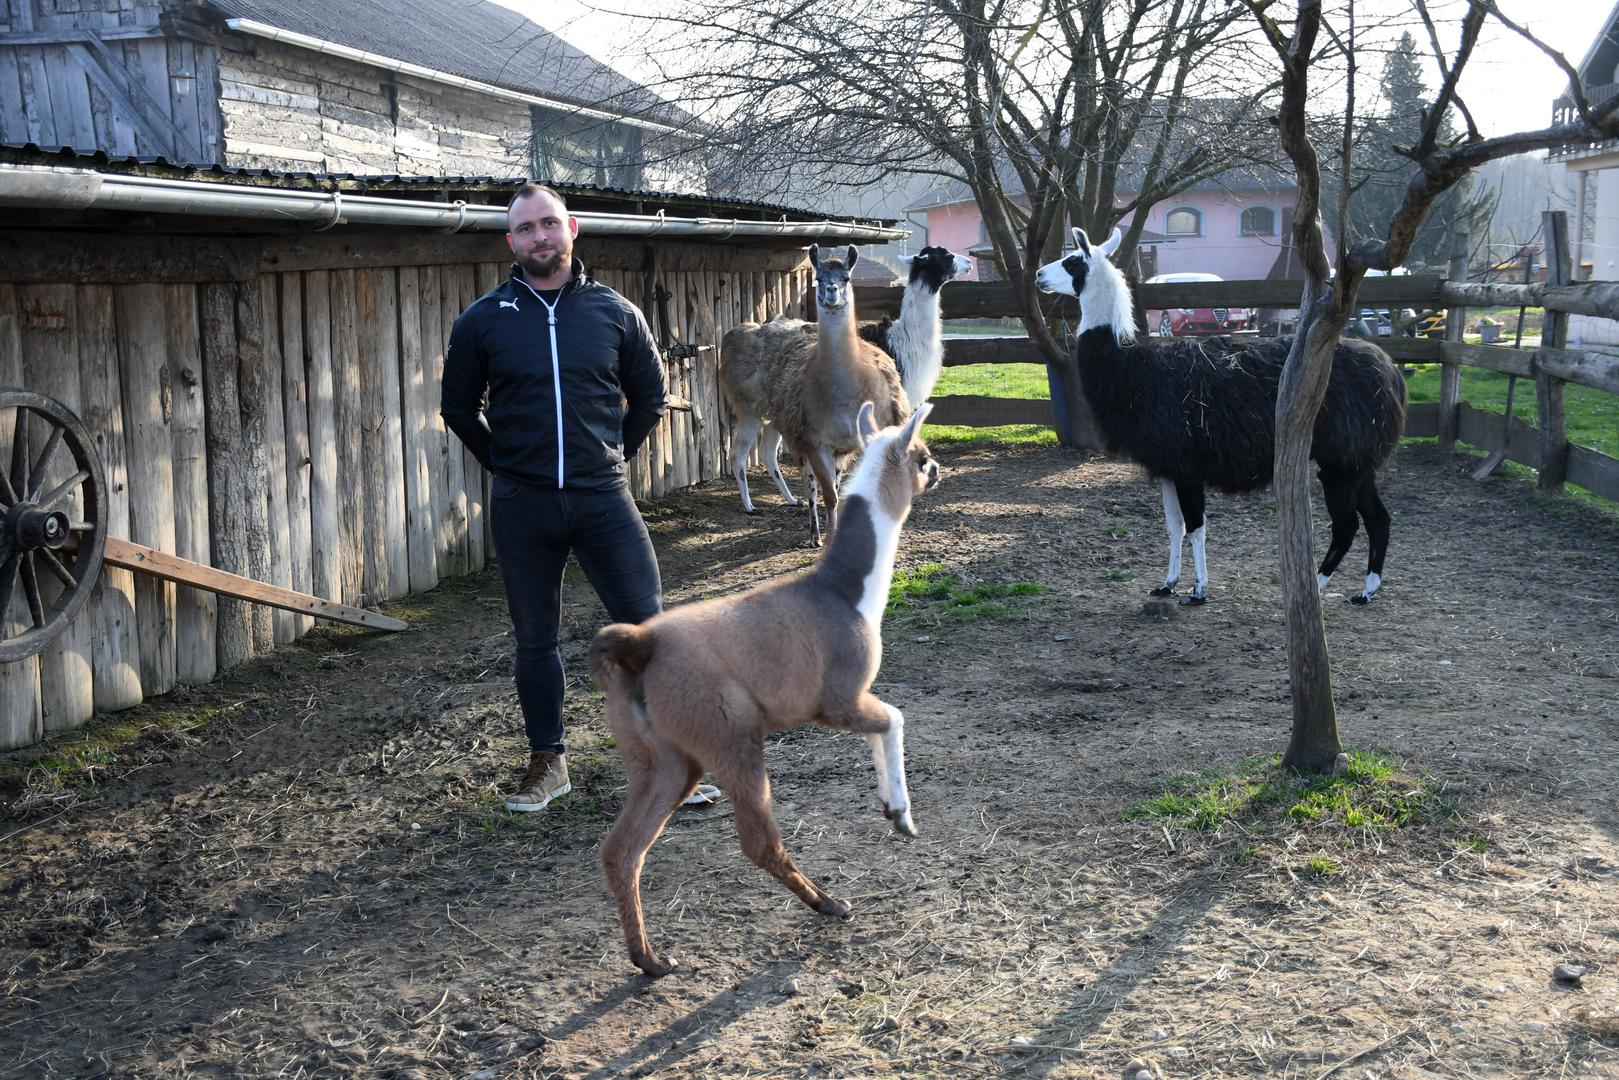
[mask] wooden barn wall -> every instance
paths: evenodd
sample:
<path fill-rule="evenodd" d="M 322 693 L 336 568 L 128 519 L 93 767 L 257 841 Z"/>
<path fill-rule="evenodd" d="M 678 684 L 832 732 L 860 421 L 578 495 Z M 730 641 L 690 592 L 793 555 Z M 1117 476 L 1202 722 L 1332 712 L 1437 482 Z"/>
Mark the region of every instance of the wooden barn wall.
<path fill-rule="evenodd" d="M 177 161 L 211 162 L 217 159 L 220 125 L 214 46 L 185 36 L 164 37 L 158 25 L 162 6 L 154 0 L 0 0 L 0 142 L 71 146 L 83 152 L 102 150 L 114 155 L 161 155 Z"/>
<path fill-rule="evenodd" d="M 414 175 L 525 175 L 529 168 L 530 116 L 527 105 L 393 74 L 377 68 L 252 37 L 232 35 L 218 50 L 220 109 L 223 119 L 223 161 L 232 166 Z"/>
<path fill-rule="evenodd" d="M 459 312 L 507 274 L 499 238 L 311 236 L 272 241 L 12 235 L 0 235 L 0 383 L 49 394 L 78 412 L 96 438 L 112 494 L 108 533 L 221 568 L 344 603 L 371 606 L 481 568 L 491 554 L 485 473 L 438 415 L 445 340 Z M 92 602 L 61 637 L 36 658 L 0 667 L 0 749 L 23 746 L 186 683 L 198 683 L 310 630 L 310 619 L 106 567 Z M 583 239 L 577 251 L 598 278 L 643 306 L 657 331 L 653 286 L 670 290 L 671 332 L 680 342 L 714 346 L 694 359 L 666 361 L 670 391 L 691 405 L 670 411 L 630 467 L 631 491 L 642 501 L 728 474 L 729 421 L 717 383 L 720 337 L 736 323 L 800 311 L 812 280 L 803 252 Z M 0 618 L 27 619 L 20 598 Z M 0 418 L 0 445 L 10 442 L 10 416 Z"/>

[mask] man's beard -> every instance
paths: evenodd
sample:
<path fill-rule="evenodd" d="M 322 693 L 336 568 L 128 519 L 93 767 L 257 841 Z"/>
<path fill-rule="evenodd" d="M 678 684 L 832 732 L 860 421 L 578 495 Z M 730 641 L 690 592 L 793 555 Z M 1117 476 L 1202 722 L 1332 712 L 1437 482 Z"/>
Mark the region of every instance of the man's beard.
<path fill-rule="evenodd" d="M 571 248 L 566 250 L 556 249 L 548 256 L 541 257 L 531 253 L 517 256 L 517 262 L 530 278 L 543 279 L 551 277 L 571 261 Z"/>

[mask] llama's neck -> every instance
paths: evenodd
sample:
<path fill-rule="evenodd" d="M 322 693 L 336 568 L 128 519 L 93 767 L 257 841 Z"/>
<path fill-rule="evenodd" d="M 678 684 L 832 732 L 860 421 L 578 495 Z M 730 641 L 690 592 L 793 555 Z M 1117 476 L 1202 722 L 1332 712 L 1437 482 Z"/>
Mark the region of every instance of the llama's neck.
<path fill-rule="evenodd" d="M 857 351 L 859 339 L 853 302 L 836 309 L 831 309 L 817 305 L 817 329 L 818 351 L 823 357 L 842 361 L 853 356 Z"/>
<path fill-rule="evenodd" d="M 1080 300 L 1081 318 L 1078 331 L 1082 336 L 1086 331 L 1102 327 L 1110 328 L 1119 342 L 1127 344 L 1134 341 L 1136 333 L 1132 298 L 1129 286 L 1123 275 L 1104 258 L 1093 260 Z"/>
<path fill-rule="evenodd" d="M 930 395 L 942 369 L 942 340 L 939 291 L 923 282 L 912 282 L 907 285 L 898 319 L 891 329 L 889 339 L 894 355 L 899 359 L 907 398 L 913 411 Z"/>
<path fill-rule="evenodd" d="M 839 503 L 837 526 L 825 552 L 815 568 L 815 575 L 819 584 L 858 610 L 863 619 L 875 630 L 879 631 L 889 595 L 902 523 L 883 511 L 881 500 L 851 489 Z"/>

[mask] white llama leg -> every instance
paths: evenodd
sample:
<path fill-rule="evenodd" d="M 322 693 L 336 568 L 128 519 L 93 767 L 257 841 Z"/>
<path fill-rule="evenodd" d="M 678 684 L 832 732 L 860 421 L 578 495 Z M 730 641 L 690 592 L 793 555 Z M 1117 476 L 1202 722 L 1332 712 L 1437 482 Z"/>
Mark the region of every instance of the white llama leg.
<path fill-rule="evenodd" d="M 1371 571 L 1367 576 L 1363 593 L 1358 597 L 1352 598 L 1352 602 L 1362 604 L 1369 603 L 1380 587 L 1381 575 Z"/>
<path fill-rule="evenodd" d="M 751 501 L 747 476 L 748 460 L 759 438 L 763 422 L 762 418 L 754 416 L 740 416 L 733 432 L 731 448 L 731 462 L 745 512 L 751 514 L 756 512 Z"/>
<path fill-rule="evenodd" d="M 1166 579 L 1160 587 L 1152 591 L 1152 595 L 1173 595 L 1181 570 L 1182 548 L 1185 531 L 1185 522 L 1175 485 L 1170 480 L 1160 480 L 1166 528 L 1169 542 L 1169 558 Z"/>
<path fill-rule="evenodd" d="M 885 752 L 884 735 L 875 731 L 865 735 L 871 748 L 876 772 L 879 800 L 886 813 L 889 806 L 890 788 Z"/>
<path fill-rule="evenodd" d="M 913 837 L 919 834 L 912 819 L 904 766 L 904 720 L 902 712 L 891 705 L 884 703 L 890 717 L 890 727 L 881 736 L 889 791 L 886 803 L 886 812 L 897 831 Z"/>
<path fill-rule="evenodd" d="M 1195 582 L 1192 598 L 1200 602 L 1206 598 L 1207 580 L 1206 551 L 1206 525 L 1201 525 L 1189 535 L 1194 564 Z"/>
<path fill-rule="evenodd" d="M 761 457 L 764 461 L 771 476 L 784 500 L 791 506 L 799 506 L 799 500 L 792 494 L 781 470 L 779 459 L 779 450 L 782 439 L 780 432 L 767 421 L 764 425 L 760 450 Z"/>

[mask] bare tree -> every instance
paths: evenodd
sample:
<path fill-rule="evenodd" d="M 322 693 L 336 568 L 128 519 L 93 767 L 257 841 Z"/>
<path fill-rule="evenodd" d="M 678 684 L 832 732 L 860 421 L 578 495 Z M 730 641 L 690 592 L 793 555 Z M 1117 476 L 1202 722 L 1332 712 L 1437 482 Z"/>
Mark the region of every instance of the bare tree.
<path fill-rule="evenodd" d="M 1358 287 L 1369 270 L 1392 270 L 1403 263 L 1419 227 L 1435 199 L 1488 160 L 1555 146 L 1619 137 L 1619 97 L 1592 107 L 1572 64 L 1501 13 L 1493 0 L 1469 0 L 1449 46 L 1427 0 L 1412 0 L 1442 80 L 1424 111 L 1415 143 L 1396 149 L 1413 163 L 1403 199 L 1382 236 L 1340 245 L 1335 268 L 1326 258 L 1321 217 L 1322 168 L 1306 118 L 1312 68 L 1329 56 L 1355 57 L 1354 4 L 1328 19 L 1319 0 L 1302 0 L 1294 6 L 1270 0 L 1242 0 L 1273 50 L 1280 67 L 1282 94 L 1278 121 L 1285 151 L 1296 169 L 1299 190 L 1293 237 L 1306 272 L 1298 332 L 1282 377 L 1276 415 L 1275 478 L 1293 710 L 1291 739 L 1283 763 L 1300 771 L 1329 772 L 1341 750 L 1332 695 L 1329 661 L 1312 556 L 1308 464 L 1315 419 L 1326 391 L 1335 343 L 1357 306 Z M 1490 138 L 1483 137 L 1457 88 L 1487 19 L 1496 20 L 1549 56 L 1569 76 L 1575 119 L 1543 129 Z M 1450 139 L 1443 136 L 1445 118 L 1453 109 L 1462 117 L 1466 132 Z M 1351 175 L 1351 140 L 1345 139 L 1339 148 L 1341 174 Z M 1347 213 L 1348 185 L 1343 185 L 1338 208 L 1339 236 Z M 1352 129 L 1353 97 L 1351 79 L 1344 128 Z"/>
<path fill-rule="evenodd" d="M 959 182 L 982 211 L 986 235 L 1032 337 L 1053 362 L 1062 359 L 1067 345 L 1050 329 L 1037 298 L 1032 273 L 1059 248 L 1071 223 L 1101 234 L 1128 217 L 1125 253 L 1133 251 L 1151 205 L 1253 157 L 1253 147 L 1276 145 L 1260 114 L 1264 87 L 1238 75 L 1253 38 L 1241 8 L 1216 0 L 873 0 L 689 0 L 678 13 L 659 18 L 667 42 L 652 54 L 667 73 L 657 88 L 708 124 L 702 144 L 713 179 L 730 193 L 760 198 L 803 198 L 907 175 Z"/>

